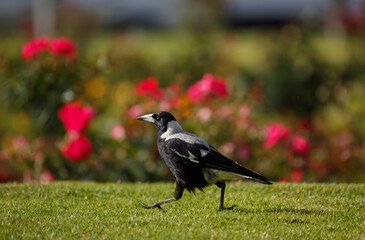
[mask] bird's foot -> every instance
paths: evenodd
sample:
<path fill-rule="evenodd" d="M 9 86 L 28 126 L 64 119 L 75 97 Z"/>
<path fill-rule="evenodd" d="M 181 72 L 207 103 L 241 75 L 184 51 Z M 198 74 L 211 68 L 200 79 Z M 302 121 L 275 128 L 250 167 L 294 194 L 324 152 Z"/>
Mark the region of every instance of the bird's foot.
<path fill-rule="evenodd" d="M 222 205 L 219 209 L 219 211 L 226 210 L 233 210 L 234 207 L 237 207 L 237 205 L 233 205 L 229 207 L 224 207 Z"/>
<path fill-rule="evenodd" d="M 165 212 L 167 212 L 159 205 L 161 204 L 154 204 L 150 206 L 143 206 L 143 208 L 147 209 L 158 208 L 160 211 Z"/>

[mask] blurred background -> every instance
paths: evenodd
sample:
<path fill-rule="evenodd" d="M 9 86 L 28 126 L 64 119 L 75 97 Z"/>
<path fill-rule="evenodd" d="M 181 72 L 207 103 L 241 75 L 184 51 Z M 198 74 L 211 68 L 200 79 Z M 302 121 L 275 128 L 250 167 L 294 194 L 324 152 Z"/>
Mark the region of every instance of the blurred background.
<path fill-rule="evenodd" d="M 365 182 L 365 21 L 365 0 L 359 0 L 194 0 L 102 0 L 0 0 L 0 182 L 49 182 L 57 180 L 124 181 L 165 181 L 174 179 L 157 153 L 155 127 L 135 120 L 137 116 L 162 110 L 171 111 L 184 128 L 202 137 L 226 155 L 276 181 L 289 182 Z"/>

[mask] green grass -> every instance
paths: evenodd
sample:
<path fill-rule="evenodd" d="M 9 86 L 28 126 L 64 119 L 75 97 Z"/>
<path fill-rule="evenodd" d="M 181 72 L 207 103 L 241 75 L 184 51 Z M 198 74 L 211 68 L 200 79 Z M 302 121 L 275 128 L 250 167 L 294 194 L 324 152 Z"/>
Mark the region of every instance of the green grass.
<path fill-rule="evenodd" d="M 107 184 L 72 182 L 60 182 L 49 184 L 0 184 L 0 239 L 77 239 L 81 238 L 94 239 L 255 239 L 365 239 L 365 184 L 275 184 L 270 186 L 253 183 L 229 183 L 226 192 L 226 205 L 238 204 L 238 207 L 230 211 L 218 212 L 220 190 L 213 186 L 206 189 L 204 193 L 198 191 L 196 195 L 186 192 L 181 200 L 165 205 L 166 214 L 156 209 L 145 210 L 141 207 L 172 196 L 174 188 L 173 183 L 139 184 L 124 183 L 118 184 Z"/>

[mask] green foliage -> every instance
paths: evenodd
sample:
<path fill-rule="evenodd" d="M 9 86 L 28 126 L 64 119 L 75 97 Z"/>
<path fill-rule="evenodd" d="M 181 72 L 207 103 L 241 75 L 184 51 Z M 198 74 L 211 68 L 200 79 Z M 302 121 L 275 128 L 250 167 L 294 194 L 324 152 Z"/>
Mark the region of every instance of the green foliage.
<path fill-rule="evenodd" d="M 83 238 L 92 239 L 249 239 L 363 239 L 365 235 L 364 194 L 365 184 L 276 184 L 269 186 L 253 183 L 232 183 L 227 186 L 226 195 L 226 205 L 237 204 L 235 210 L 218 212 L 220 190 L 215 187 L 206 188 L 205 193 L 199 192 L 195 195 L 186 193 L 182 199 L 164 206 L 168 213 L 163 213 L 156 209 L 147 210 L 140 207 L 172 196 L 174 186 L 170 183 L 142 184 L 138 183 L 106 184 L 71 182 L 59 182 L 50 184 L 0 184 L 0 239 L 78 239 Z"/>
<path fill-rule="evenodd" d="M 6 174 L 0 181 L 22 181 L 27 170 L 31 172 L 34 180 L 38 180 L 43 172 L 50 170 L 59 180 L 74 179 L 105 181 L 127 180 L 132 181 L 160 181 L 171 177 L 157 153 L 155 143 L 155 129 L 151 126 L 138 124 L 129 113 L 132 106 L 139 105 L 145 113 L 161 110 L 160 102 L 144 97 L 137 97 L 134 90 L 137 83 L 146 77 L 153 76 L 159 79 L 160 88 L 165 91 L 173 83 L 180 87 L 181 106 L 170 109 L 186 129 L 206 139 L 219 150 L 223 150 L 226 143 L 235 145 L 234 151 L 225 154 L 275 180 L 289 178 L 294 170 L 299 169 L 304 173 L 303 179 L 310 181 L 360 182 L 365 180 L 364 143 L 365 124 L 362 120 L 365 116 L 363 96 L 365 73 L 364 46 L 362 37 L 354 35 L 339 37 L 328 36 L 308 31 L 298 26 L 289 24 L 278 30 L 257 31 L 253 30 L 224 32 L 220 31 L 209 31 L 203 34 L 196 34 L 186 31 L 168 32 L 158 31 L 152 32 L 132 31 L 119 34 L 99 33 L 91 37 L 73 39 L 78 45 L 78 57 L 73 63 L 55 60 L 50 56 L 26 62 L 22 61 L 20 51 L 22 44 L 28 40 L 13 36 L 5 37 L 0 45 L 0 159 L 6 159 L 0 163 Z M 78 100 L 93 107 L 97 113 L 86 133 L 93 145 L 93 154 L 81 163 L 71 163 L 59 152 L 65 141 L 64 129 L 56 114 L 65 101 Z M 281 122 L 310 141 L 311 150 L 307 156 L 287 156 L 287 146 L 278 146 L 268 149 L 262 147 L 265 127 L 271 122 Z M 229 98 L 202 104 L 186 103 L 186 89 L 208 72 L 226 79 L 229 87 Z M 23 134 L 31 144 L 25 154 L 14 148 L 12 138 Z M 117 124 L 123 125 L 127 131 L 124 139 L 117 141 L 110 138 L 111 129 Z M 250 109 L 246 119 L 242 119 L 239 110 L 242 105 L 247 105 Z M 34 152 L 42 152 L 44 157 L 41 163 L 33 161 Z M 207 108 L 213 114 L 205 120 L 201 118 L 203 108 Z M 240 148 L 247 148 L 249 157 L 241 157 Z M 299 126 L 302 122 L 309 123 L 304 128 Z"/>

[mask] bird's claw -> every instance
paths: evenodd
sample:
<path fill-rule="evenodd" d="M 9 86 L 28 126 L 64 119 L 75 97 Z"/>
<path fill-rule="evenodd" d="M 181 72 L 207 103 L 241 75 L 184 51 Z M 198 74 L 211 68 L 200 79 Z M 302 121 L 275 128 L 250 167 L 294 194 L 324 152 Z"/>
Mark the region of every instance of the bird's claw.
<path fill-rule="evenodd" d="M 155 205 L 147 206 L 141 206 L 146 209 L 158 208 L 160 211 L 165 212 L 167 212 L 159 205 L 161 204 L 153 204 Z"/>
<path fill-rule="evenodd" d="M 233 208 L 239 206 L 237 205 L 233 205 L 229 207 L 221 207 L 220 206 L 219 211 L 226 210 L 233 210 Z"/>

